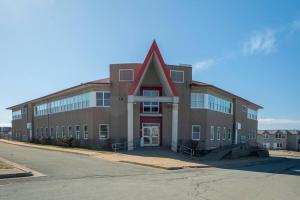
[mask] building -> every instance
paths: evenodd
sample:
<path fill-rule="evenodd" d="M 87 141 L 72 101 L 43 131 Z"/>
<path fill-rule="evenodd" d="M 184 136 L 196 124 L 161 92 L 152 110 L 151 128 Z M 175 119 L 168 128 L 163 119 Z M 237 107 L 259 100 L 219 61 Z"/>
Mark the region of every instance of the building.
<path fill-rule="evenodd" d="M 9 139 L 11 136 L 12 132 L 11 131 L 11 127 L 5 126 L 1 127 L 0 128 L 0 138 L 2 138 Z"/>
<path fill-rule="evenodd" d="M 205 150 L 238 143 L 256 140 L 257 122 L 257 111 L 263 107 L 213 85 L 192 80 L 192 67 L 188 65 L 166 65 L 155 41 L 154 41 L 143 63 L 110 64 L 110 78 L 88 82 L 8 108 L 12 111 L 12 119 L 13 138 L 20 140 L 30 140 L 34 138 L 42 138 L 49 137 L 54 141 L 59 138 L 68 137 L 75 138 L 79 146 L 91 148 L 109 148 L 114 143 L 125 143 L 131 151 L 134 147 L 155 146 L 162 146 L 171 147 L 175 152 L 179 144 L 188 144 L 192 141 L 197 144 L 197 148 Z"/>
<path fill-rule="evenodd" d="M 300 143 L 300 131 L 296 130 L 259 130 L 257 136 L 257 143 L 261 146 L 268 149 L 280 149 L 295 150 L 299 151 Z"/>

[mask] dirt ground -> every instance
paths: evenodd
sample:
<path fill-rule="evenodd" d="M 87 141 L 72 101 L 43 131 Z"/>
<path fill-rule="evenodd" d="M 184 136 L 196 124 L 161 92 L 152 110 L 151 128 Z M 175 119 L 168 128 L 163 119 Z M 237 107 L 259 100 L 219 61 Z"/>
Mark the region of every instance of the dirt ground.
<path fill-rule="evenodd" d="M 0 170 L 3 169 L 11 169 L 14 168 L 10 165 L 1 161 L 0 162 Z"/>

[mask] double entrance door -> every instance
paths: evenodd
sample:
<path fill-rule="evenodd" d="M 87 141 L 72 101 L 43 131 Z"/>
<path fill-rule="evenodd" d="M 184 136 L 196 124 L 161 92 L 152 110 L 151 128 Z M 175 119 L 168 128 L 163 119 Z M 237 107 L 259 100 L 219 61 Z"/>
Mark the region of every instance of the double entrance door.
<path fill-rule="evenodd" d="M 146 146 L 159 146 L 160 142 L 160 124 L 158 123 L 143 123 L 142 126 L 142 130 L 143 136 L 142 141 L 143 139 L 143 145 Z"/>

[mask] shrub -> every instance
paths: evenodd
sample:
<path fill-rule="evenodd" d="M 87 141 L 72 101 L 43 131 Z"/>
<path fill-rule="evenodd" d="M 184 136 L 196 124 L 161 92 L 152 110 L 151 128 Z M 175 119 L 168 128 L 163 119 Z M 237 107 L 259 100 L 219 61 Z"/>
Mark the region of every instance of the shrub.
<path fill-rule="evenodd" d="M 46 137 L 48 138 L 42 138 L 40 142 L 41 142 L 41 144 L 51 145 L 52 144 L 52 140 L 51 137 Z"/>

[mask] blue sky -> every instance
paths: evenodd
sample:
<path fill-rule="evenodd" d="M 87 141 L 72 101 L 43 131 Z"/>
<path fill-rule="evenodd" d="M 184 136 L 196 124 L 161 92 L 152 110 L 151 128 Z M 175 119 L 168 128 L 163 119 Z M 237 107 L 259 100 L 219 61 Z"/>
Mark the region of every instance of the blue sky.
<path fill-rule="evenodd" d="M 153 39 L 157 41 L 166 63 L 173 64 L 180 64 L 184 63 L 193 65 L 193 79 L 214 84 L 264 106 L 264 109 L 259 112 L 259 128 L 300 128 L 299 80 L 300 70 L 300 1 L 269 1 L 265 0 L 233 1 L 177 1 L 173 0 L 131 1 L 114 1 L 38 0 L 0 0 L 0 65 L 1 73 L 0 84 L 2 91 L 0 95 L 0 124 L 11 123 L 11 113 L 5 110 L 6 107 L 87 81 L 108 77 L 108 67 L 110 63 L 135 62 L 142 62 Z"/>

